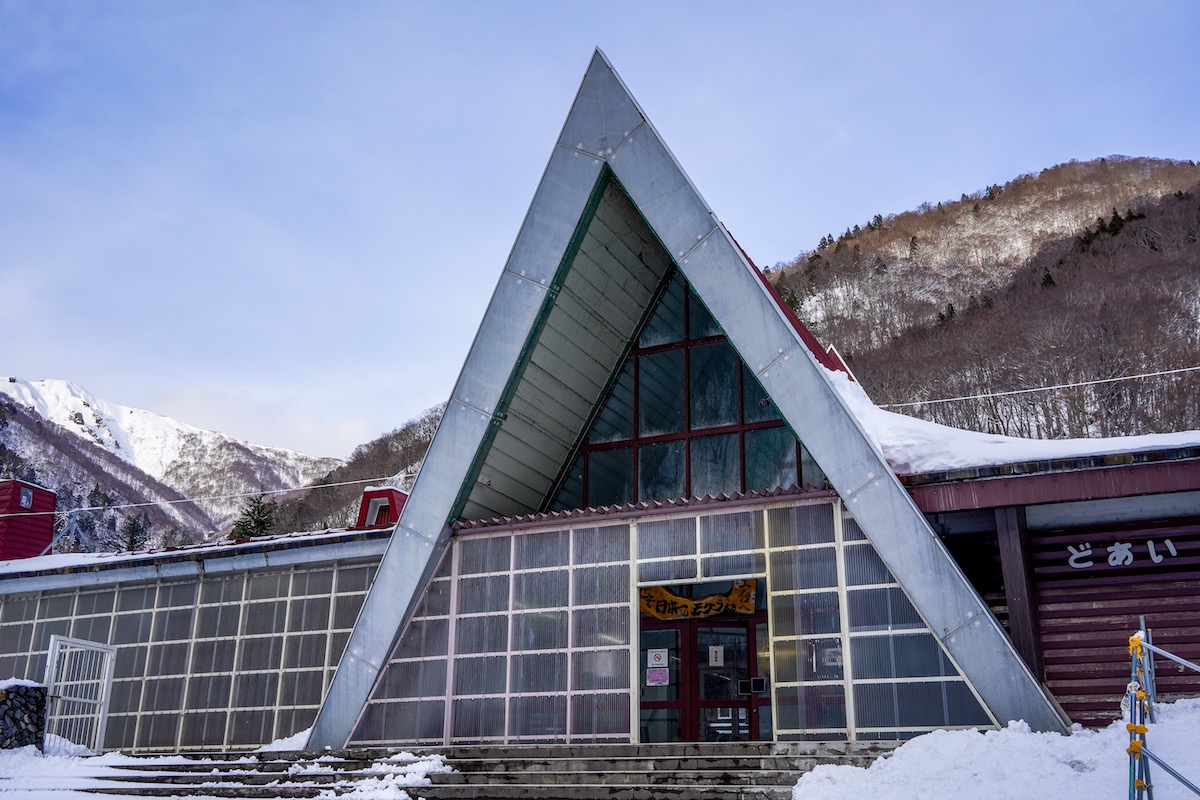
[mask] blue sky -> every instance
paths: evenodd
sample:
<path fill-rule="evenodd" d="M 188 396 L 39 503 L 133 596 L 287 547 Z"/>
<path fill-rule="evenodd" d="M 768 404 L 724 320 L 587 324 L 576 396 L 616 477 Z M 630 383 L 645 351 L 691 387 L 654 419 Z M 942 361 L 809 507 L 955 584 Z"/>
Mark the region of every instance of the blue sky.
<path fill-rule="evenodd" d="M 609 2 L 605 3 L 57 2 L 0 0 L 0 315 L 5 333 L 0 374 L 71 380 L 109 401 L 148 409 L 255 442 L 339 457 L 448 396 L 594 47 L 602 48 L 711 206 L 760 266 L 788 260 L 829 233 L 1068 161 L 1115 155 L 1200 159 L 1200 5 L 1194 2 L 808 3 Z"/>

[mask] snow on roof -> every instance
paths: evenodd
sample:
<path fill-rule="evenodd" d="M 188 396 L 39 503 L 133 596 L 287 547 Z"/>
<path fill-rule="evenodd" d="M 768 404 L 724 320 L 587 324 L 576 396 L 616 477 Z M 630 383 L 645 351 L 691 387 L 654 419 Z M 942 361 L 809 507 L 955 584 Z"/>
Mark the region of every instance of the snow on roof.
<path fill-rule="evenodd" d="M 827 370 L 830 380 L 870 438 L 883 453 L 889 465 L 897 474 L 915 474 L 1038 461 L 1200 446 L 1200 431 L 1121 437 L 1079 439 L 1029 439 L 976 432 L 951 427 L 884 410 L 874 405 L 861 386 L 843 372 Z"/>
<path fill-rule="evenodd" d="M 184 547 L 160 548 L 129 552 L 105 552 L 53 554 L 29 558 L 0 561 L 0 576 L 31 572 L 60 572 L 80 568 L 105 568 L 131 565 L 137 562 L 179 558 L 185 559 L 208 558 L 227 555 L 242 549 L 258 547 L 279 548 L 301 541 L 315 543 L 349 535 L 358 536 L 368 532 L 343 529 L 328 529 L 316 532 L 297 532 L 234 540 L 223 540 Z"/>

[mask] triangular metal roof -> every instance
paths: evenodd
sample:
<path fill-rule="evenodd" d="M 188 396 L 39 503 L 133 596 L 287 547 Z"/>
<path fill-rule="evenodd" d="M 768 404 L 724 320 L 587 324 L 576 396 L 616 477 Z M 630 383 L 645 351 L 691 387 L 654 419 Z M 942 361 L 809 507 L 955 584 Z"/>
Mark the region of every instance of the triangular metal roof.
<path fill-rule="evenodd" d="M 1004 631 L 955 563 L 834 388 L 823 363 L 834 364 L 784 306 L 715 217 L 599 49 L 593 57 L 522 226 L 337 671 L 308 743 L 310 747 L 343 745 L 427 579 L 449 541 L 453 520 L 537 512 L 545 505 L 674 264 L 680 269 L 793 431 L 803 441 L 899 583 L 998 720 L 1023 719 L 1038 730 L 1066 730 L 1062 716 L 1016 652 Z"/>

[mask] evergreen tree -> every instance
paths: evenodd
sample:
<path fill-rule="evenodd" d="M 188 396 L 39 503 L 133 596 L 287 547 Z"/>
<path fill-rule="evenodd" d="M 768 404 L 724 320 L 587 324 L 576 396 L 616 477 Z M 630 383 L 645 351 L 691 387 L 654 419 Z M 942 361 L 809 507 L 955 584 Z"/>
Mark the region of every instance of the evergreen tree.
<path fill-rule="evenodd" d="M 278 502 L 267 500 L 262 493 L 248 498 L 239 517 L 234 524 L 230 535 L 237 539 L 247 538 L 265 535 L 272 532 L 276 524 L 276 514 L 278 510 Z"/>
<path fill-rule="evenodd" d="M 148 517 L 144 515 L 130 514 L 120 527 L 118 536 L 111 543 L 112 549 L 119 552 L 132 552 L 144 549 L 147 545 L 150 539 L 149 529 L 150 525 Z"/>
<path fill-rule="evenodd" d="M 1056 287 L 1056 281 L 1048 268 L 1044 268 L 1044 272 L 1041 281 L 1041 287 L 1044 288 Z"/>
<path fill-rule="evenodd" d="M 1108 231 L 1112 235 L 1116 235 L 1123 227 L 1126 220 L 1122 218 L 1120 214 L 1114 206 L 1112 216 L 1109 222 Z"/>

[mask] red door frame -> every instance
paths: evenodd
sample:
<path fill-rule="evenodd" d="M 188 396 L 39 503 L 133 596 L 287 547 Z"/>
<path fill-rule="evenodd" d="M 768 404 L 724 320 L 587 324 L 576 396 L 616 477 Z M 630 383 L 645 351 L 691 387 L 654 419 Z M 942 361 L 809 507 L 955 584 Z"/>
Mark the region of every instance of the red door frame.
<path fill-rule="evenodd" d="M 725 615 L 696 619 L 670 620 L 657 620 L 641 617 L 639 636 L 642 631 L 679 630 L 679 673 L 678 699 L 663 701 L 639 700 L 639 709 L 678 709 L 680 722 L 680 741 L 701 741 L 699 708 L 744 708 L 748 710 L 748 740 L 758 740 L 760 709 L 763 705 L 770 707 L 770 680 L 765 698 L 755 694 L 730 699 L 700 700 L 698 653 L 698 632 L 699 628 L 744 627 L 746 631 L 747 651 L 747 678 L 770 677 L 758 674 L 758 625 L 766 626 L 768 616 L 764 610 L 751 615 Z M 646 676 L 640 675 L 638 681 L 644 681 Z"/>

